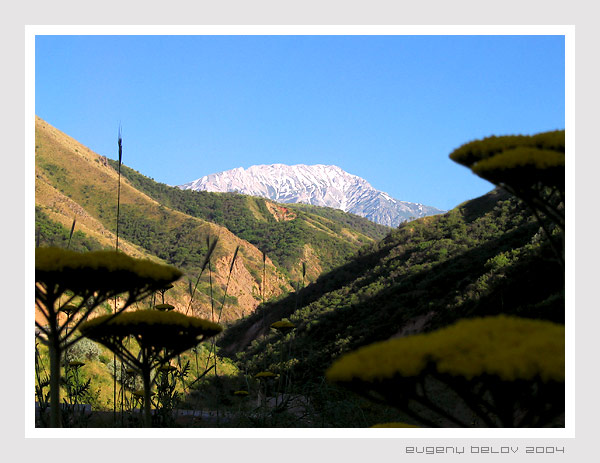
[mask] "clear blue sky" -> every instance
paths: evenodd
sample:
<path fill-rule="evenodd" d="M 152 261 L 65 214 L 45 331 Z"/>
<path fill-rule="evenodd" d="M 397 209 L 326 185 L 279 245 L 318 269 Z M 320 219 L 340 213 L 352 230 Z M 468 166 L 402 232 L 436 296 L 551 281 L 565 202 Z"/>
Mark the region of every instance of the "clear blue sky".
<path fill-rule="evenodd" d="M 123 130 L 123 163 L 156 180 L 175 186 L 211 173 L 258 164 L 334 164 L 369 181 L 376 188 L 396 198 L 448 209 L 488 191 L 494 187 L 448 159 L 449 152 L 466 142 L 491 135 L 526 134 L 565 128 L 565 83 L 564 38 L 560 36 L 37 36 L 35 44 L 35 114 L 100 154 L 116 159 L 118 124 Z"/>

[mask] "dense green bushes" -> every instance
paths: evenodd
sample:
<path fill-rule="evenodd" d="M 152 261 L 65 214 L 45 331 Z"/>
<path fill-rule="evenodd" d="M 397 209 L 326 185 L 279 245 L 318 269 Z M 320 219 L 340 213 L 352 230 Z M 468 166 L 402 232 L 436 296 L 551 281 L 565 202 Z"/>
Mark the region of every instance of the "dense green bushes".
<path fill-rule="evenodd" d="M 290 275 L 295 273 L 294 267 L 303 259 L 305 245 L 309 244 L 319 258 L 321 266 L 325 272 L 343 263 L 348 256 L 361 246 L 383 237 L 390 229 L 363 218 L 333 209 L 294 204 L 286 205 L 297 217 L 291 220 L 279 221 L 269 212 L 264 199 L 230 193 L 213 193 L 201 191 L 181 190 L 152 180 L 130 168 L 122 165 L 121 172 L 133 186 L 166 206 L 190 215 L 224 226 L 237 236 L 248 241 L 267 254 L 274 264 Z M 156 236 L 162 234 L 162 238 L 168 238 L 158 224 L 144 223 L 144 217 L 134 217 L 135 211 L 124 212 L 124 217 L 127 222 L 122 235 L 129 240 L 140 240 L 142 235 L 148 235 L 144 242 L 157 240 Z M 346 227 L 355 233 L 356 241 L 349 238 L 342 234 L 342 227 Z M 110 164 L 116 168 L 116 161 L 109 160 Z M 140 242 L 133 241 L 154 252 Z"/>
<path fill-rule="evenodd" d="M 564 300 L 560 268 L 547 243 L 538 232 L 539 226 L 519 201 L 505 193 L 494 191 L 485 197 L 467 203 L 445 215 L 422 219 L 402 225 L 385 239 L 361 251 L 361 255 L 338 269 L 322 276 L 317 281 L 300 292 L 302 304 L 295 311 L 294 296 L 259 307 L 255 314 L 228 329 L 221 341 L 222 347 L 233 346 L 249 327 L 260 322 L 264 313 L 267 325 L 286 316 L 297 326 L 293 342 L 295 359 L 294 376 L 302 381 L 310 381 L 321 374 L 324 367 L 340 354 L 410 329 L 429 330 L 448 325 L 459 318 L 504 313 L 562 321 L 564 317 Z M 269 336 L 256 339 L 239 357 L 240 364 L 251 371 L 269 365 L 276 367 L 280 350 L 287 348 L 287 340 Z"/>
<path fill-rule="evenodd" d="M 39 206 L 35 206 L 36 245 L 44 246 L 67 247 L 69 240 L 70 230 L 59 223 L 50 219 L 47 214 L 43 212 Z M 103 249 L 98 241 L 82 232 L 76 229 L 73 234 L 69 248 L 80 252 L 98 250 Z"/>
<path fill-rule="evenodd" d="M 140 246 L 162 259 L 181 268 L 198 270 L 202 263 L 207 251 L 206 242 L 206 236 L 199 236 L 196 232 L 197 225 L 191 219 L 172 229 L 166 226 L 166 221 L 159 218 L 151 218 L 136 206 L 123 203 L 121 207 L 120 228 L 120 235 L 132 243 Z"/>

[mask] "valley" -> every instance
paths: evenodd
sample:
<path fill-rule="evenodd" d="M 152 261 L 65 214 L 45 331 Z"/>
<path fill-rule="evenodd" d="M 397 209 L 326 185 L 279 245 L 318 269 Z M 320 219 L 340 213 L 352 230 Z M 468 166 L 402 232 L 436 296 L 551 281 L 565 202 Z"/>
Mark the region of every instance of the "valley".
<path fill-rule="evenodd" d="M 105 412 L 121 407 L 118 420 L 105 426 L 181 426 L 181 420 L 173 420 L 174 410 L 185 410 L 200 418 L 185 426 L 262 427 L 564 427 L 564 248 L 559 247 L 564 229 L 564 130 L 531 136 L 495 137 L 469 143 L 452 153 L 450 158 L 502 186 L 448 210 L 387 227 L 335 208 L 288 202 L 230 192 L 195 191 L 161 184 L 122 164 L 93 152 L 41 119 L 36 117 L 36 258 L 51 247 L 62 249 L 66 262 L 115 248 L 118 232 L 120 254 L 157 270 L 140 272 L 131 281 L 150 279 L 151 297 L 116 296 L 94 306 L 100 293 L 91 296 L 87 288 L 94 279 L 79 282 L 84 288 L 48 284 L 38 293 L 37 330 L 46 330 L 46 322 L 56 323 L 44 301 L 57 305 L 58 319 L 79 342 L 64 347 L 62 398 L 71 404 L 91 403 L 93 410 Z M 165 322 L 142 322 L 143 330 L 133 335 L 140 343 L 150 332 L 156 366 L 149 386 L 147 364 L 139 363 L 143 344 L 133 348 L 128 362 L 112 356 L 117 343 L 123 350 L 129 335 L 81 337 L 69 323 L 79 326 L 76 315 L 93 319 L 127 306 L 131 317 Z M 43 404 L 49 385 L 52 349 L 36 338 L 36 399 Z M 72 412 L 63 423 L 83 428 L 90 422 Z M 160 270 L 173 273 L 172 286 L 151 279 Z M 48 271 L 40 263 L 41 274 L 60 280 L 66 267 Z M 187 333 L 193 328 L 200 329 L 202 344 Z M 181 331 L 172 339 L 168 335 L 181 318 Z M 53 288 L 63 291 L 58 299 L 48 296 Z M 106 322 L 120 328 L 118 315 Z M 163 362 L 159 353 L 170 349 L 171 355 Z M 79 306 L 69 309 L 61 296 Z M 83 266 L 84 271 L 96 272 L 99 267 Z"/>

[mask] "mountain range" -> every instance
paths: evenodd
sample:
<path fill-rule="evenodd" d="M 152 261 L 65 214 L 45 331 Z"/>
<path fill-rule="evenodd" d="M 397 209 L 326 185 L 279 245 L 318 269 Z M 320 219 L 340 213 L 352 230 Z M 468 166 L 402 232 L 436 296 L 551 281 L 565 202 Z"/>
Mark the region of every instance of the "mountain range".
<path fill-rule="evenodd" d="M 216 301 L 217 308 L 226 300 L 228 305 L 222 319 L 228 321 L 252 312 L 263 299 L 275 298 L 293 290 L 299 280 L 308 284 L 321 274 L 343 263 L 362 246 L 383 238 L 391 229 L 363 218 L 334 209 L 292 204 L 284 206 L 267 199 L 242 195 L 186 191 L 157 182 L 126 166 L 94 152 L 40 118 L 35 119 L 35 210 L 36 242 L 41 246 L 58 246 L 80 251 L 115 248 L 117 213 L 117 186 L 120 178 L 119 250 L 135 257 L 148 258 L 176 266 L 187 274 L 168 293 L 168 301 L 181 311 L 191 310 L 199 316 L 210 316 Z M 211 272 L 203 272 L 192 304 L 189 294 L 189 282 L 196 282 L 207 248 L 207 239 L 219 239 L 214 253 Z M 239 246 L 239 250 L 226 294 L 226 287 L 232 257 Z M 69 240 L 69 230 L 76 219 L 74 238 Z"/>
<path fill-rule="evenodd" d="M 117 188 L 120 184 L 119 251 L 132 256 L 175 265 L 186 274 L 163 297 L 179 311 L 210 319 L 217 315 L 226 328 L 215 344 L 220 357 L 230 357 L 219 364 L 219 376 L 185 395 L 191 409 L 217 396 L 220 408 L 224 403 L 241 410 L 231 392 L 250 386 L 260 371 L 278 374 L 287 393 L 270 418 L 272 427 L 296 426 L 299 421 L 286 397 L 307 397 L 310 404 L 309 425 L 323 427 L 372 426 L 377 423 L 411 423 L 411 416 L 404 416 L 388 406 L 369 404 L 325 381 L 324 372 L 340 355 L 380 341 L 433 331 L 464 319 L 502 314 L 565 323 L 564 268 L 536 219 L 523 202 L 500 188 L 466 202 L 447 212 L 406 222 L 393 229 L 334 208 L 280 202 L 257 196 L 180 189 L 155 181 L 129 167 L 97 154 L 36 116 L 35 127 L 35 208 L 36 246 L 59 246 L 76 250 L 115 249 L 117 214 Z M 86 365 L 95 391 L 112 381 L 110 366 L 100 358 Z M 208 242 L 218 237 L 218 243 L 206 272 L 200 273 Z M 274 329 L 272 323 L 286 320 L 294 326 L 288 333 Z M 455 390 L 439 395 L 454 408 Z M 136 310 L 153 307 L 152 297 L 136 306 Z M 249 418 L 247 425 L 265 425 Z M 323 166 L 322 177 L 333 170 Z M 333 175 L 342 193 L 340 177 Z"/>
<path fill-rule="evenodd" d="M 245 169 L 241 167 L 219 173 L 207 175 L 190 182 L 177 186 L 184 190 L 219 192 L 236 192 L 248 195 L 267 198 L 280 203 L 301 203 L 334 208 L 364 217 L 376 223 L 394 227 L 409 220 L 445 212 L 434 207 L 395 199 L 386 193 L 375 189 L 365 179 L 349 173 L 334 165 L 295 165 L 273 164 L 271 165 L 256 165 Z"/>

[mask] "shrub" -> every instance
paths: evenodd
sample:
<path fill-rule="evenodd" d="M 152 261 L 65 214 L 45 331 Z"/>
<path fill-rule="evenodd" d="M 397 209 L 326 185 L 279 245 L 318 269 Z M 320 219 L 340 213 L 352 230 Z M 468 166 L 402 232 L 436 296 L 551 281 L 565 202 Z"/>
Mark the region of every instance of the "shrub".
<path fill-rule="evenodd" d="M 77 361 L 81 362 L 90 361 L 95 361 L 100 359 L 100 355 L 101 351 L 100 347 L 94 342 L 86 338 L 83 338 L 77 343 L 70 347 L 66 353 L 65 352 L 67 362 L 72 362 Z"/>

